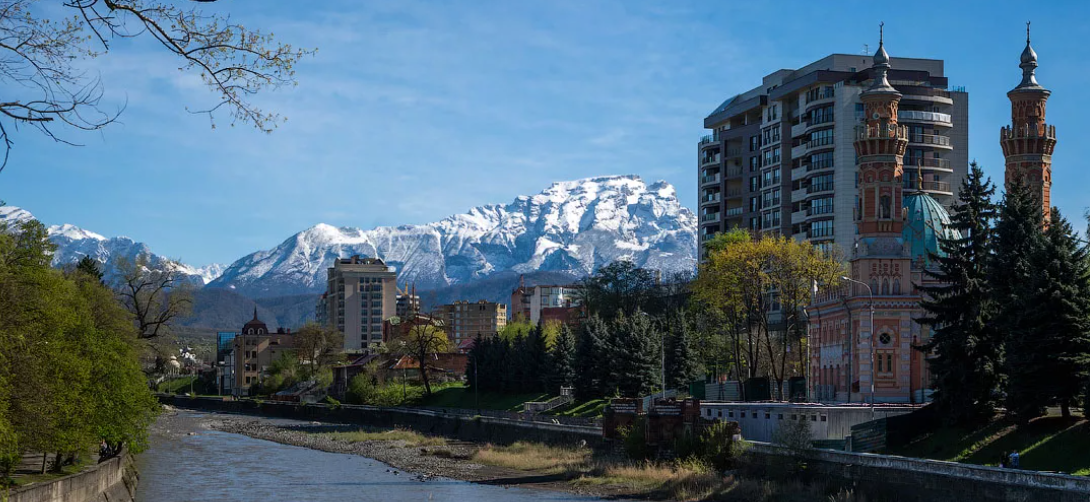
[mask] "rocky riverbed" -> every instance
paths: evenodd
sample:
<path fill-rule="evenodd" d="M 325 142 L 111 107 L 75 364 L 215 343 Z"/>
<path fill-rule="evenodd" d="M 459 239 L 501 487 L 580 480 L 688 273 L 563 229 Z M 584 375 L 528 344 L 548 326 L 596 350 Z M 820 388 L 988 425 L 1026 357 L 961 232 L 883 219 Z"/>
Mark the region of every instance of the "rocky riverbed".
<path fill-rule="evenodd" d="M 389 465 L 391 472 L 425 481 L 434 477 L 440 477 L 493 485 L 564 491 L 569 493 L 594 496 L 616 496 L 608 487 L 575 487 L 560 475 L 539 475 L 500 467 L 477 464 L 471 460 L 479 445 L 448 439 L 440 446 L 417 446 L 401 440 L 345 441 L 324 433 L 362 430 L 359 426 L 317 423 L 287 423 L 258 418 L 214 415 L 209 425 L 214 429 L 278 443 L 334 453 L 352 454 L 374 459 Z"/>

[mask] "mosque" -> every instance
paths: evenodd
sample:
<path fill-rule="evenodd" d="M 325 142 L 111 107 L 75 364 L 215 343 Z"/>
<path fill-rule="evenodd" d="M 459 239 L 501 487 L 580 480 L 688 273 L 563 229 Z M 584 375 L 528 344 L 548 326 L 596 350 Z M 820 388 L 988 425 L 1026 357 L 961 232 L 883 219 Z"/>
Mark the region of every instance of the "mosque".
<path fill-rule="evenodd" d="M 855 147 L 859 175 L 858 202 L 855 212 L 857 236 L 849 263 L 850 276 L 839 289 L 820 293 L 808 310 L 810 321 L 809 367 L 811 400 L 825 402 L 923 403 L 930 399 L 928 355 L 912 348 L 929 341 L 930 328 L 915 321 L 925 315 L 920 305 L 922 297 L 916 286 L 935 284 L 923 271 L 933 266 L 928 253 L 941 254 L 939 239 L 958 235 L 950 227 L 950 216 L 944 207 L 921 189 L 905 190 L 903 183 L 903 157 L 909 140 L 906 126 L 898 124 L 897 113 L 901 94 L 887 81 L 891 61 L 881 40 L 871 68 L 872 81 L 862 96 L 866 120 L 856 127 Z M 1018 181 L 1035 191 L 1043 203 L 1046 219 L 1050 209 L 1051 157 L 1056 140 L 1055 127 L 1045 123 L 1045 108 L 1050 92 L 1036 81 L 1037 54 L 1031 48 L 1027 24 L 1027 44 L 1021 56 L 1022 80 L 1010 93 L 1012 125 L 1000 129 L 1000 142 L 1005 158 L 1005 185 Z"/>

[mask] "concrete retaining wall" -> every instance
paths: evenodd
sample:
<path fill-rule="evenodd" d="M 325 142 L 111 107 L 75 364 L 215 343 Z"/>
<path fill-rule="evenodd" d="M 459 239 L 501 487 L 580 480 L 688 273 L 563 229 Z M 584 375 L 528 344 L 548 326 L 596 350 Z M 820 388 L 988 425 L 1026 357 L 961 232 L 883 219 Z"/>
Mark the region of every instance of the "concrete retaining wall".
<path fill-rule="evenodd" d="M 7 502 L 133 502 L 138 479 L 131 455 L 125 453 L 97 464 L 81 472 L 60 478 L 49 482 L 39 483 L 13 490 L 8 495 Z"/>
<path fill-rule="evenodd" d="M 710 402 L 705 401 L 701 403 L 701 416 L 710 420 L 722 420 L 738 422 L 742 430 L 742 436 L 747 440 L 770 442 L 779 426 L 787 420 L 809 420 L 814 440 L 843 440 L 852 433 L 852 426 L 879 418 L 891 417 L 910 413 L 917 408 L 885 405 L 876 407 L 873 413 L 869 407 L 789 403 Z"/>
<path fill-rule="evenodd" d="M 977 501 L 1003 501 L 1018 502 L 1039 500 L 1053 502 L 1084 502 L 1090 499 L 1090 478 L 1086 477 L 997 468 L 967 464 L 871 454 L 821 450 L 794 451 L 780 446 L 764 443 L 752 443 L 746 455 L 747 467 L 756 469 L 759 474 L 772 478 L 783 476 L 836 484 L 867 494 L 869 500 L 926 501 L 942 500 Z"/>
<path fill-rule="evenodd" d="M 584 441 L 592 447 L 601 443 L 601 428 L 526 421 L 489 417 L 474 417 L 432 410 L 404 408 L 384 408 L 367 406 L 284 403 L 267 401 L 261 402 L 248 400 L 226 401 L 216 398 L 191 398 L 183 396 L 159 396 L 159 402 L 181 408 L 231 413 L 247 414 L 300 420 L 355 424 L 378 427 L 404 427 L 420 432 L 457 438 L 462 440 L 506 444 L 521 440 L 526 440 L 557 444 Z"/>

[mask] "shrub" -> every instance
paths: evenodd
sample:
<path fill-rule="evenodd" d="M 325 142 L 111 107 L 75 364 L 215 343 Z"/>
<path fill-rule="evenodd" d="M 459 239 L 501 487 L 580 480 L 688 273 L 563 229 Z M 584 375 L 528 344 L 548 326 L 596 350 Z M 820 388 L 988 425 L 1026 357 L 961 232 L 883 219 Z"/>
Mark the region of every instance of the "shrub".
<path fill-rule="evenodd" d="M 646 417 L 639 417 L 629 426 L 619 428 L 617 432 L 625 453 L 629 458 L 638 460 L 649 458 L 652 452 L 646 441 Z"/>
<path fill-rule="evenodd" d="M 719 421 L 704 428 L 697 443 L 697 450 L 702 458 L 718 471 L 724 471 L 733 467 L 736 458 L 743 452 L 745 445 L 740 441 L 735 441 L 734 436 L 740 433 L 738 423 Z"/>
<path fill-rule="evenodd" d="M 341 402 L 331 396 L 326 396 L 323 401 L 326 404 L 330 405 L 332 409 L 336 410 L 341 407 Z"/>
<path fill-rule="evenodd" d="M 772 442 L 789 448 L 795 450 L 804 450 L 812 448 L 813 437 L 810 425 L 810 421 L 806 420 L 804 416 L 800 416 L 800 420 L 783 420 L 772 436 Z"/>

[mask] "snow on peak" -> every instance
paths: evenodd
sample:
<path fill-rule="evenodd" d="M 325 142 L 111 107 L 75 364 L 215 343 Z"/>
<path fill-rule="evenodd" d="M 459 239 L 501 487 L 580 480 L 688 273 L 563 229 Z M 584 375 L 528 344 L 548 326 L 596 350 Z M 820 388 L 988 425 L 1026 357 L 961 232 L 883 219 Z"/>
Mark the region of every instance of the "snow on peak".
<path fill-rule="evenodd" d="M 421 290 L 466 283 L 506 270 L 522 273 L 538 271 L 564 271 L 581 277 L 614 260 L 627 257 L 639 265 L 669 272 L 693 269 L 696 263 L 696 216 L 679 203 L 674 188 L 663 180 L 647 186 L 638 175 L 595 177 L 555 183 L 533 196 L 518 196 L 508 204 L 487 204 L 430 224 L 375 228 L 370 230 L 318 224 L 283 241 L 278 247 L 254 253 L 235 262 L 209 286 L 233 288 L 250 296 L 273 296 L 324 291 L 326 269 L 335 258 L 356 254 L 381 258 L 399 272 L 399 281 L 414 281 Z"/>
<path fill-rule="evenodd" d="M 92 240 L 103 241 L 107 240 L 104 236 L 80 228 L 70 224 L 64 224 L 62 225 L 53 225 L 48 228 L 48 232 L 52 238 L 62 237 L 67 239 L 74 240 L 90 239 Z"/>

